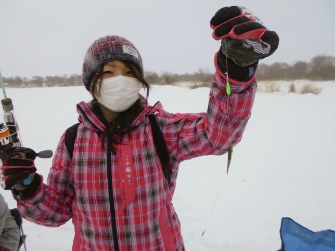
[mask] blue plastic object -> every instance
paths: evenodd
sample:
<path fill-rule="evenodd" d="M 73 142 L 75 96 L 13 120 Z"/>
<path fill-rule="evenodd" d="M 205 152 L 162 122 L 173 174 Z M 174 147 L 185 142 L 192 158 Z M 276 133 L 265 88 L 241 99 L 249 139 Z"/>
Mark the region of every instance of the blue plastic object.
<path fill-rule="evenodd" d="M 29 177 L 28 175 L 28 179 L 27 177 L 24 181 L 23 179 L 23 184 L 25 185 L 29 185 L 33 180 L 30 175 Z"/>
<path fill-rule="evenodd" d="M 297 223 L 290 218 L 282 218 L 280 233 L 281 238 L 282 242 L 282 249 L 279 251 L 335 251 L 335 231 L 331 230 L 325 230 L 317 232 L 314 232 Z"/>

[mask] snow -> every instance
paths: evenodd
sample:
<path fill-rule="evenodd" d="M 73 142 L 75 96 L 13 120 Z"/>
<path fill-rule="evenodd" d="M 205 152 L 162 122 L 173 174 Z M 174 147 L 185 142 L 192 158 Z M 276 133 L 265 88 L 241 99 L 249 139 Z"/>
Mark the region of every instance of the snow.
<path fill-rule="evenodd" d="M 241 143 L 234 148 L 231 166 L 227 176 L 226 171 L 227 155 L 196 158 L 181 164 L 176 191 L 173 201 L 181 223 L 183 236 L 187 250 L 195 251 L 214 250 L 241 251 L 278 250 L 280 246 L 279 231 L 282 217 L 289 217 L 313 231 L 328 229 L 335 229 L 335 204 L 334 200 L 335 186 L 335 82 L 314 83 L 323 88 L 320 95 L 285 93 L 257 93 L 252 114 Z M 7 96 L 12 98 L 24 146 L 33 148 L 36 152 L 47 149 L 54 150 L 63 131 L 77 121 L 75 106 L 79 101 L 91 99 L 84 87 L 55 87 L 53 88 L 31 88 L 21 89 L 7 88 Z M 168 112 L 201 112 L 207 109 L 208 88 L 189 89 L 184 87 L 168 86 L 153 86 L 149 99 L 151 105 L 160 100 Z M 71 222 L 57 228 L 50 228 L 23 221 L 24 231 L 28 235 L 26 243 L 28 250 L 45 250 L 56 251 L 71 250 L 74 230 Z M 36 167 L 46 180 L 52 159 L 36 159 Z M 0 190 L 11 208 L 16 206 L 10 192 Z"/>

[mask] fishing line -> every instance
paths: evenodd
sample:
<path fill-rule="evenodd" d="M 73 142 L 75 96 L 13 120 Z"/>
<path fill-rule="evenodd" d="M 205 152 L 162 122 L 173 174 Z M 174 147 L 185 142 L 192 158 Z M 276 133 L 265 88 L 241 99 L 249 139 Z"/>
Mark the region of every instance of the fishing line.
<path fill-rule="evenodd" d="M 228 172 L 226 176 L 227 177 L 226 181 L 224 185 L 217 193 L 215 198 L 214 203 L 212 207 L 212 209 L 205 225 L 202 231 L 202 235 L 203 237 L 206 231 L 207 224 L 208 224 L 214 210 L 217 200 L 218 197 L 220 193 L 224 190 L 227 185 L 228 181 Z"/>
<path fill-rule="evenodd" d="M 231 93 L 231 91 L 230 84 L 228 80 L 229 79 L 228 72 L 228 61 L 227 46 L 227 40 L 228 39 L 224 38 L 225 46 L 226 62 L 226 92 L 229 97 Z M 228 168 L 227 171 L 228 173 Z"/>
<path fill-rule="evenodd" d="M 131 1 L 132 0 L 128 0 L 130 3 L 151 13 L 157 16 L 161 19 L 165 18 L 171 22 L 175 23 L 175 25 L 183 26 L 186 30 L 195 32 L 192 34 L 197 34 L 198 30 L 197 32 L 192 26 L 190 27 L 185 25 L 185 23 L 177 21 L 175 18 L 172 18 L 163 14 L 144 7 L 143 6 Z M 225 183 L 221 189 L 217 192 L 211 212 L 204 227 L 202 231 L 202 237 L 205 234 L 207 225 L 209 222 L 213 212 L 219 195 L 226 187 L 228 183 L 228 172 L 231 159 L 232 151 L 232 147 L 229 147 L 227 153 L 228 151 L 228 159 L 227 172 L 226 176 L 227 178 Z M 229 77 L 228 72 L 228 60 L 226 55 L 226 57 L 226 92 L 227 96 L 230 96 L 231 92 L 231 89 L 230 84 L 228 80 Z M 200 36 L 201 38 L 196 40 L 201 42 L 204 43 L 206 49 L 210 50 L 210 46 L 202 36 Z M 224 39 L 225 45 L 225 52 L 227 56 L 227 43 L 226 39 Z"/>

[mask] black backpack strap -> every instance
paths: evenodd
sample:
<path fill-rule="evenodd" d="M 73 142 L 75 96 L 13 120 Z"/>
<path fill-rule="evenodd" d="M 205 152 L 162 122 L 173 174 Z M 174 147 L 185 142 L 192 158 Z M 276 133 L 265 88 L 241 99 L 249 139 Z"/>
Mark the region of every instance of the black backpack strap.
<path fill-rule="evenodd" d="M 22 218 L 20 213 L 17 208 L 12 208 L 14 209 L 10 209 L 10 212 L 11 214 L 14 218 L 18 226 L 21 228 L 22 224 Z"/>
<path fill-rule="evenodd" d="M 165 177 L 168 182 L 170 188 L 170 179 L 171 181 L 170 175 L 169 156 L 167 147 L 162 133 L 158 125 L 154 114 L 150 114 L 152 115 L 148 115 L 153 135 L 154 144 L 161 163 L 162 165 L 162 169 Z M 72 160 L 75 140 L 77 135 L 77 130 L 79 123 L 77 123 L 67 129 L 65 135 L 65 144 Z"/>
<path fill-rule="evenodd" d="M 25 242 L 26 238 L 26 236 L 23 232 L 22 222 L 22 218 L 20 213 L 17 208 L 10 209 L 10 211 L 11 214 L 14 218 L 16 222 L 19 227 L 21 233 L 20 235 L 19 242 L 19 246 L 18 250 L 20 250 L 20 247 L 24 244 L 26 250 Z"/>
<path fill-rule="evenodd" d="M 71 158 L 72 159 L 74 147 L 74 145 L 77 135 L 77 129 L 79 125 L 79 123 L 77 123 L 67 129 L 65 135 L 65 144 Z"/>
<path fill-rule="evenodd" d="M 162 165 L 163 172 L 165 177 L 168 182 L 170 188 L 170 180 L 171 182 L 170 176 L 169 155 L 165 140 L 164 139 L 163 135 L 158 125 L 154 114 L 149 114 L 151 115 L 148 115 L 151 127 L 152 128 L 153 138 L 156 150 Z"/>

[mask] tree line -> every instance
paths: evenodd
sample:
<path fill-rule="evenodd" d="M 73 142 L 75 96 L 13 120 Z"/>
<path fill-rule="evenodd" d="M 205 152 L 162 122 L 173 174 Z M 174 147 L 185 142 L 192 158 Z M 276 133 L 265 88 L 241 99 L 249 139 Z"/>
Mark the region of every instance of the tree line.
<path fill-rule="evenodd" d="M 13 77 L 3 77 L 3 80 L 5 84 L 10 87 L 43 87 L 64 86 L 75 86 L 82 85 L 81 82 L 81 75 L 77 74 L 73 74 L 69 76 L 65 75 L 61 76 L 48 76 L 44 77 L 38 76 L 33 76 L 33 77 L 29 79 L 29 78 L 17 76 Z"/>
<path fill-rule="evenodd" d="M 297 80 L 304 79 L 318 81 L 324 81 L 335 80 L 335 57 L 331 56 L 325 56 L 323 55 L 312 58 L 310 62 L 299 61 L 291 65 L 284 63 L 275 63 L 271 65 L 259 64 L 257 71 L 257 76 L 258 80 Z"/>
<path fill-rule="evenodd" d="M 276 63 L 269 65 L 263 64 L 259 64 L 257 71 L 257 77 L 260 81 L 283 80 L 295 80 L 304 79 L 318 81 L 322 81 L 335 80 L 335 57 L 322 55 L 312 58 L 310 62 L 299 61 L 291 65 L 286 63 Z M 53 76 L 45 76 L 47 77 L 35 76 L 29 79 L 29 78 L 17 76 L 13 77 L 3 77 L 4 83 L 10 87 L 41 87 L 64 86 L 78 86 L 82 85 L 81 80 L 81 75 L 77 74 L 71 74 L 73 75 Z M 181 82 L 195 82 L 201 84 L 203 86 L 210 85 L 213 77 L 213 72 L 211 72 L 207 69 L 201 69 L 191 74 L 177 74 L 167 71 L 163 71 L 159 74 L 155 72 L 146 70 L 144 74 L 145 79 L 151 84 L 168 85 L 172 85 Z"/>

